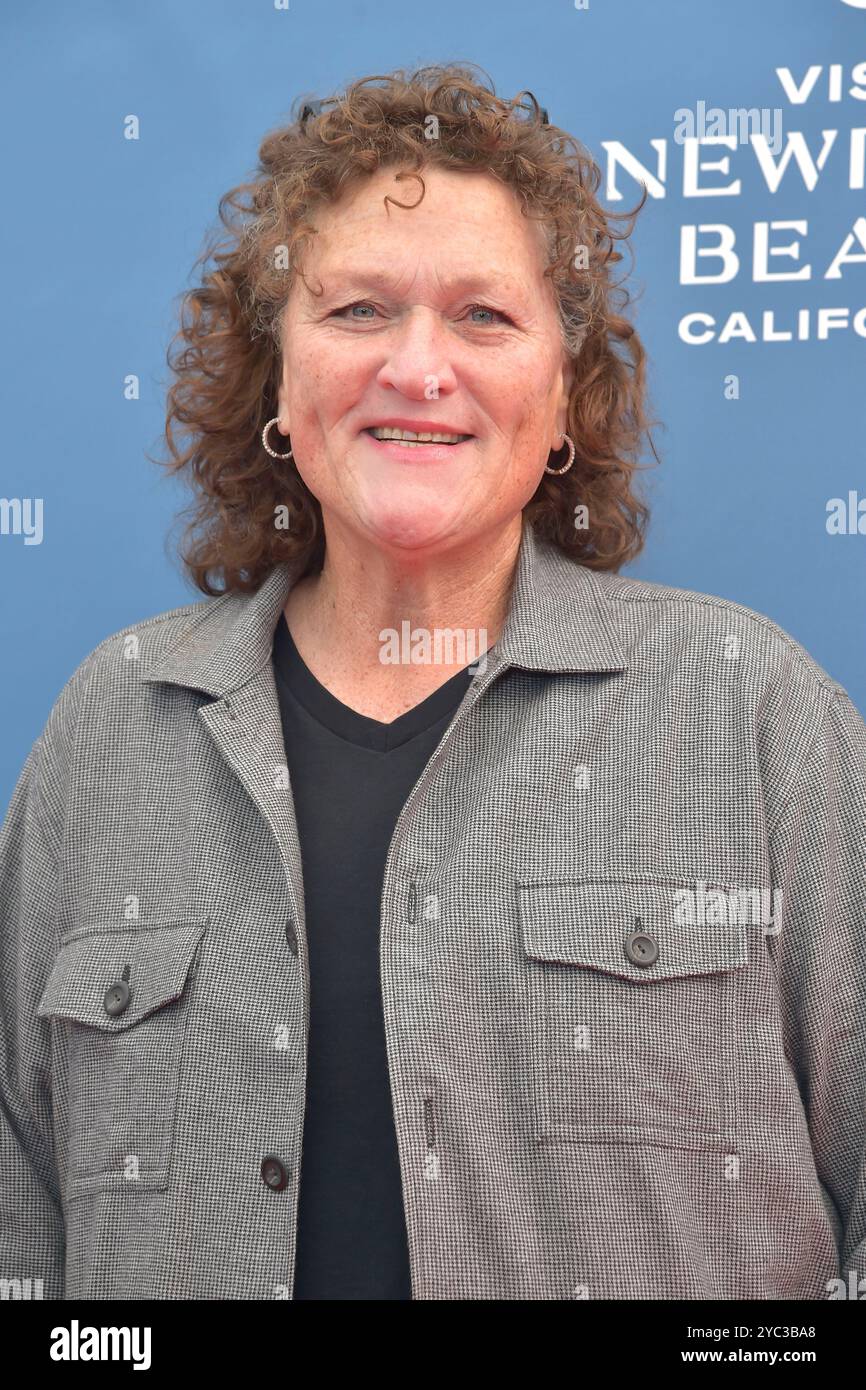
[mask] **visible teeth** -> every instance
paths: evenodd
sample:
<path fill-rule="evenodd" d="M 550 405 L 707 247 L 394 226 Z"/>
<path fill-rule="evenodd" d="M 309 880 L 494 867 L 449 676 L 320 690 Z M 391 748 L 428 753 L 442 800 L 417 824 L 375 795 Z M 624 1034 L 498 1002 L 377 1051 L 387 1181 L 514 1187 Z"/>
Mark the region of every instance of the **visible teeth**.
<path fill-rule="evenodd" d="M 423 432 L 415 432 L 392 427 L 374 427 L 369 432 L 376 438 L 382 440 L 399 440 L 411 443 L 425 443 L 429 442 L 451 444 L 455 444 L 469 438 L 469 435 Z"/>

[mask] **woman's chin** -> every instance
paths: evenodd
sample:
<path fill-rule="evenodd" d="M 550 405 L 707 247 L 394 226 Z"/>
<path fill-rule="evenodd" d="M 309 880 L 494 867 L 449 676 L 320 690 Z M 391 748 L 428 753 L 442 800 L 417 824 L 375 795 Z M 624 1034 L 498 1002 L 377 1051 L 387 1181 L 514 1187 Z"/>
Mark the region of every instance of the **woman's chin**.
<path fill-rule="evenodd" d="M 444 507 L 439 509 L 428 506 L 421 508 L 395 505 L 393 499 L 390 503 L 367 512 L 363 519 L 365 532 L 379 546 L 401 549 L 421 549 L 437 544 L 461 529 L 458 509 Z"/>

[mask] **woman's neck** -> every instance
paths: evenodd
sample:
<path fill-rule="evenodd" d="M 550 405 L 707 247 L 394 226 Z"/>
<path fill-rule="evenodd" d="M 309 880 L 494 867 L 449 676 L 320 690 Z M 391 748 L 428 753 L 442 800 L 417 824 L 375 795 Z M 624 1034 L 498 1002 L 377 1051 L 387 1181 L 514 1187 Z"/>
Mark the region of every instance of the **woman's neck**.
<path fill-rule="evenodd" d="M 506 617 L 519 547 L 521 516 L 494 535 L 485 534 L 462 548 L 423 555 L 360 545 L 337 526 L 326 526 L 327 544 L 322 572 L 299 581 L 289 595 L 283 612 L 299 654 L 315 677 L 337 698 L 360 713 L 388 723 L 423 700 L 459 670 L 474 663 L 497 640 Z"/>

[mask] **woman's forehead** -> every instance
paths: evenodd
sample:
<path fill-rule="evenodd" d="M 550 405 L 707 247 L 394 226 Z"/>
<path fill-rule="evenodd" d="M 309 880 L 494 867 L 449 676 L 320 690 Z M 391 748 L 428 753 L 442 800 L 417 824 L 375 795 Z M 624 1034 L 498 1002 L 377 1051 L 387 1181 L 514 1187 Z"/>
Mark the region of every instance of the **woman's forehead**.
<path fill-rule="evenodd" d="M 402 235 L 439 220 L 446 220 L 456 237 L 461 231 L 491 236 L 524 236 L 540 230 L 533 219 L 524 216 L 517 195 L 511 187 L 482 170 L 454 170 L 425 165 L 421 171 L 384 169 L 363 177 L 334 202 L 323 204 L 314 210 L 310 219 L 326 241 L 330 236 L 357 234 L 359 227 L 367 234 L 376 229 L 383 234 Z"/>
<path fill-rule="evenodd" d="M 437 278 L 447 277 L 448 288 L 491 293 L 524 285 L 529 275 L 541 274 L 547 265 L 547 242 L 541 222 L 523 215 L 514 193 L 486 175 L 465 174 L 465 180 L 480 178 L 482 183 L 461 184 L 443 197 L 441 185 L 425 170 L 423 199 L 419 185 L 374 175 L 352 198 L 324 206 L 308 219 L 315 230 L 304 248 L 305 270 L 314 267 L 319 280 L 337 287 L 362 282 L 371 288 L 392 289 L 401 276 L 413 275 L 415 265 L 435 265 Z M 385 200 L 398 198 L 403 207 Z"/>

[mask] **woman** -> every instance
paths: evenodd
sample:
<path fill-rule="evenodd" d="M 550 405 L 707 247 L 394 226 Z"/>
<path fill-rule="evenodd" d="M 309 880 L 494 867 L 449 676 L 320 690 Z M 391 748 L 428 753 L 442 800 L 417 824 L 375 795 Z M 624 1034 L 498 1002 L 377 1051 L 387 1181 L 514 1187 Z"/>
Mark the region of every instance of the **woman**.
<path fill-rule="evenodd" d="M 187 472 L 197 495 L 184 561 L 206 598 L 111 635 L 77 668 L 25 763 L 3 831 L 3 1269 L 44 1281 L 44 1296 L 133 1298 L 823 1298 L 866 1269 L 866 847 L 866 727 L 843 689 L 769 619 L 726 600 L 618 576 L 642 545 L 647 511 L 631 490 L 645 418 L 643 351 L 610 279 L 616 234 L 596 200 L 597 166 L 538 110 L 500 99 L 465 66 L 364 79 L 263 141 L 259 177 L 223 201 L 228 237 L 185 305 L 167 418 L 173 468 Z"/>

